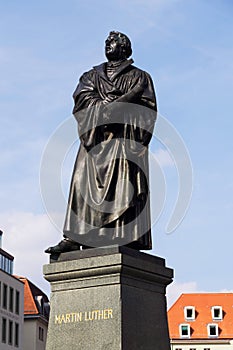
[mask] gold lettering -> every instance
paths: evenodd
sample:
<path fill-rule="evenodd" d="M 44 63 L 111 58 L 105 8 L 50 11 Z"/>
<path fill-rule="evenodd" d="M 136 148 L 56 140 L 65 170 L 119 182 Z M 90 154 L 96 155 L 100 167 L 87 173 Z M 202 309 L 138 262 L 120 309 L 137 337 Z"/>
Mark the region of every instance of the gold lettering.
<path fill-rule="evenodd" d="M 66 323 L 66 319 L 64 314 L 62 314 L 61 317 L 61 324 L 62 322 Z"/>
<path fill-rule="evenodd" d="M 55 324 L 59 323 L 60 324 L 61 324 L 60 315 L 55 315 Z"/>
<path fill-rule="evenodd" d="M 113 318 L 113 311 L 110 307 L 110 309 L 108 309 L 109 318 Z"/>
<path fill-rule="evenodd" d="M 98 310 L 98 320 L 103 319 L 104 314 L 103 310 Z"/>
<path fill-rule="evenodd" d="M 108 309 L 105 309 L 104 312 L 104 319 L 108 319 L 109 317 L 108 313 Z"/>
<path fill-rule="evenodd" d="M 94 320 L 97 320 L 98 316 L 98 310 L 94 310 L 93 312 L 92 310 L 92 315 Z"/>
<path fill-rule="evenodd" d="M 55 324 L 70 323 L 82 322 L 83 320 L 87 321 L 102 320 L 112 319 L 113 317 L 113 309 L 109 308 L 107 309 L 100 310 L 96 310 L 81 312 L 71 312 L 71 313 L 55 315 L 55 321 L 54 319 Z"/>
<path fill-rule="evenodd" d="M 71 323 L 76 322 L 76 314 L 74 313 L 70 313 L 71 319 Z"/>
<path fill-rule="evenodd" d="M 93 316 L 91 311 L 87 311 L 89 312 L 85 312 L 85 321 L 92 321 L 93 320 Z"/>
<path fill-rule="evenodd" d="M 82 320 L 82 312 L 80 312 L 76 314 L 76 322 L 81 322 Z"/>

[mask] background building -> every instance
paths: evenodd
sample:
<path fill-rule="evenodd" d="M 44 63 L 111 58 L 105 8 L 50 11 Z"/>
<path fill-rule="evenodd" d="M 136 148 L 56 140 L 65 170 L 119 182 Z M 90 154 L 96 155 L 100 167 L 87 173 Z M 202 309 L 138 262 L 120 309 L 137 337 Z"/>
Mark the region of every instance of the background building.
<path fill-rule="evenodd" d="M 195 293 L 193 294 L 182 294 L 169 310 L 168 313 L 168 319 L 171 344 L 171 350 L 222 350 L 233 349 L 233 293 Z"/>
<path fill-rule="evenodd" d="M 16 278 L 12 275 L 13 271 L 13 263 L 14 257 L 2 249 L 1 245 L 2 239 L 2 231 L 0 231 L 0 349 L 3 350 L 14 349 L 18 349 L 23 350 L 23 339 L 22 337 L 23 333 L 24 311 L 24 283 Z"/>
<path fill-rule="evenodd" d="M 47 296 L 36 286 L 26 278 L 13 275 L 13 265 L 14 257 L 4 250 L 2 248 L 2 231 L 0 231 L 0 350 L 10 350 L 14 349 L 23 350 L 45 350 L 49 315 L 49 301 Z"/>
<path fill-rule="evenodd" d="M 40 289 L 27 279 L 24 277 L 18 277 L 19 280 L 24 283 L 24 315 L 23 346 L 23 350 L 44 350 L 46 345 L 47 331 L 48 327 L 49 311 L 49 302 L 48 298 Z"/>

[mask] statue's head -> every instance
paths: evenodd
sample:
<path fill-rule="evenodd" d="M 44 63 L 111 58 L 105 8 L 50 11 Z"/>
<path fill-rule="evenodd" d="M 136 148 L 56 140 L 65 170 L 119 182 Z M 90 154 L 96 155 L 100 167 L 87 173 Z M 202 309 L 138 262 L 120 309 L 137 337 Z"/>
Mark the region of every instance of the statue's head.
<path fill-rule="evenodd" d="M 129 39 L 125 34 L 115 31 L 111 31 L 108 37 L 105 42 L 105 54 L 108 60 L 111 61 L 117 61 L 122 59 L 126 59 L 131 56 L 132 52 L 131 43 Z"/>

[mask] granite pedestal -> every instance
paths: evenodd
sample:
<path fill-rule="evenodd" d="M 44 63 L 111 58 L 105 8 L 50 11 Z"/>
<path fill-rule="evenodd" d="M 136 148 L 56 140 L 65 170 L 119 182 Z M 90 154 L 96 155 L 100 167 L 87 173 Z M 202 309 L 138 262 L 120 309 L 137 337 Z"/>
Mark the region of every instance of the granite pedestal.
<path fill-rule="evenodd" d="M 51 283 L 51 309 L 46 350 L 134 350 L 170 350 L 167 320 L 166 299 L 166 286 L 172 281 L 173 270 L 166 267 L 164 259 L 127 248 L 117 247 L 100 248 L 64 253 L 59 256 L 58 260 L 44 266 L 45 279 Z"/>

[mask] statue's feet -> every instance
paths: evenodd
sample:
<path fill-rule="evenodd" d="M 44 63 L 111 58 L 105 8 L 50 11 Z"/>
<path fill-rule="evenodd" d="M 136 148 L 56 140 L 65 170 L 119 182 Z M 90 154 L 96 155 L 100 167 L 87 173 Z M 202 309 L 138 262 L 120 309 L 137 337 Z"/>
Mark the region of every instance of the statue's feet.
<path fill-rule="evenodd" d="M 56 245 L 48 248 L 45 251 L 45 253 L 52 254 L 58 254 L 62 253 L 67 252 L 78 250 L 80 250 L 80 244 L 74 241 L 69 239 L 70 238 L 66 238 L 64 239 Z"/>

